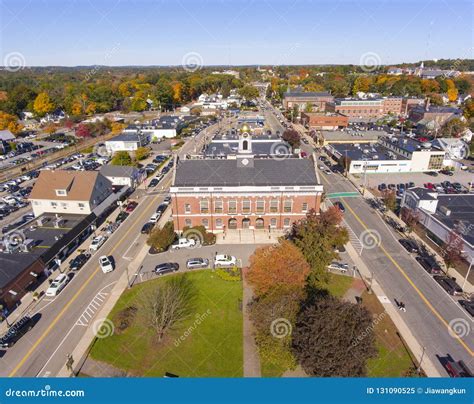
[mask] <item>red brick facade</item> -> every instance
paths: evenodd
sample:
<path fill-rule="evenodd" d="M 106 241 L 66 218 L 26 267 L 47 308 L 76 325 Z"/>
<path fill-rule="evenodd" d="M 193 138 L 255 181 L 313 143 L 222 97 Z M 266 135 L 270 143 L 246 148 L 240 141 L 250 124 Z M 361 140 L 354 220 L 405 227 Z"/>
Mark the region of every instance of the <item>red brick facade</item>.
<path fill-rule="evenodd" d="M 190 226 L 204 225 L 209 231 L 218 232 L 234 229 L 272 229 L 283 230 L 291 227 L 293 222 L 305 217 L 307 211 L 314 209 L 319 212 L 321 195 L 320 191 L 286 193 L 282 192 L 273 192 L 231 193 L 211 194 L 206 192 L 193 194 L 187 193 L 172 193 L 172 212 L 175 230 L 182 231 L 183 227 Z"/>
<path fill-rule="evenodd" d="M 348 117 L 340 114 L 318 113 L 301 113 L 301 119 L 303 124 L 307 125 L 312 128 L 317 129 L 326 129 L 330 130 L 333 129 L 344 128 L 348 126 L 349 121 Z"/>

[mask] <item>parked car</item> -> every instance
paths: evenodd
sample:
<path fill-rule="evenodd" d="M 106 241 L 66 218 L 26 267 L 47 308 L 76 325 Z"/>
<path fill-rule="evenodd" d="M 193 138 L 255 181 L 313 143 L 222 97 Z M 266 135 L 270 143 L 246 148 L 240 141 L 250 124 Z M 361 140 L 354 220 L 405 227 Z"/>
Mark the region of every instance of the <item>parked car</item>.
<path fill-rule="evenodd" d="M 179 264 L 177 263 L 167 262 L 169 263 L 163 263 L 156 266 L 154 272 L 158 275 L 163 275 L 167 273 L 175 272 L 179 270 Z"/>
<path fill-rule="evenodd" d="M 148 186 L 150 187 L 154 187 L 158 185 L 159 181 L 156 177 L 154 178 L 149 182 Z"/>
<path fill-rule="evenodd" d="M 448 176 L 452 176 L 455 174 L 450 170 L 440 170 L 440 174 L 441 173 Z"/>
<path fill-rule="evenodd" d="M 99 264 L 101 269 L 103 273 L 108 273 L 113 271 L 114 269 L 113 261 L 107 256 L 101 256 L 99 259 Z"/>
<path fill-rule="evenodd" d="M 349 268 L 348 264 L 344 263 L 336 262 L 332 262 L 329 266 L 329 268 L 338 270 L 342 272 L 347 272 Z"/>
<path fill-rule="evenodd" d="M 12 346 L 24 335 L 33 328 L 35 323 L 33 319 L 28 316 L 23 316 L 20 320 L 16 321 L 0 339 L 0 348 L 8 348 Z"/>
<path fill-rule="evenodd" d="M 141 230 L 141 233 L 144 234 L 150 234 L 154 227 L 155 223 L 149 222 L 148 222 L 144 224 Z"/>
<path fill-rule="evenodd" d="M 125 211 L 129 213 L 133 212 L 133 211 L 136 207 L 139 204 L 135 201 L 130 201 L 127 205 L 125 209 Z"/>
<path fill-rule="evenodd" d="M 161 214 L 165 212 L 168 206 L 167 204 L 163 203 L 159 205 L 156 211 L 156 212 Z"/>
<path fill-rule="evenodd" d="M 178 241 L 173 244 L 172 243 L 171 249 L 176 250 L 183 248 L 192 248 L 196 246 L 196 242 L 194 239 L 180 238 L 179 237 Z"/>
<path fill-rule="evenodd" d="M 188 259 L 186 263 L 186 267 L 189 269 L 195 269 L 208 268 L 209 266 L 209 260 L 205 258 L 190 258 L 192 259 Z"/>
<path fill-rule="evenodd" d="M 49 287 L 46 291 L 45 295 L 49 297 L 53 297 L 57 296 L 66 285 L 68 283 L 69 279 L 67 275 L 65 274 L 60 274 L 53 280 Z"/>
<path fill-rule="evenodd" d="M 446 370 L 450 377 L 470 377 L 470 378 L 474 377 L 474 375 L 463 361 L 458 361 L 448 360 L 444 365 Z"/>
<path fill-rule="evenodd" d="M 416 257 L 416 259 L 425 270 L 430 274 L 441 274 L 442 270 L 437 261 L 432 257 L 427 255 L 425 256 L 420 256 Z"/>
<path fill-rule="evenodd" d="M 161 213 L 157 212 L 156 212 L 150 217 L 149 222 L 150 222 L 154 224 L 157 223 L 161 216 Z"/>
<path fill-rule="evenodd" d="M 419 251 L 418 246 L 416 242 L 410 239 L 399 239 L 400 244 L 409 252 L 412 253 L 416 253 Z"/>
<path fill-rule="evenodd" d="M 429 182 L 424 184 L 424 188 L 426 188 L 430 190 L 434 190 L 435 189 L 435 185 L 432 183 Z"/>
<path fill-rule="evenodd" d="M 163 204 L 169 205 L 171 202 L 171 195 L 170 197 L 169 195 L 165 197 L 163 201 Z"/>
<path fill-rule="evenodd" d="M 456 282 L 454 279 L 447 276 L 439 275 L 435 276 L 434 277 L 434 278 L 448 294 L 455 296 L 455 295 L 459 295 L 463 292 L 461 288 Z"/>
<path fill-rule="evenodd" d="M 237 262 L 236 257 L 224 254 L 217 254 L 214 259 L 214 266 L 217 267 L 228 267 L 235 266 Z"/>
<path fill-rule="evenodd" d="M 335 203 L 334 201 L 334 206 L 335 206 L 343 213 L 345 212 L 345 208 L 343 204 L 341 203 L 343 202 L 336 201 Z"/>
<path fill-rule="evenodd" d="M 434 171 L 428 171 L 430 172 L 426 172 L 426 174 L 431 176 L 436 177 L 438 176 L 438 172 Z"/>
<path fill-rule="evenodd" d="M 95 237 L 92 241 L 89 247 L 89 249 L 91 252 L 95 252 L 104 244 L 107 239 L 107 237 L 106 237 L 102 235 Z"/>
<path fill-rule="evenodd" d="M 90 254 L 85 253 L 81 253 L 69 262 L 69 266 L 70 270 L 75 271 L 79 270 L 86 263 L 90 257 Z"/>
<path fill-rule="evenodd" d="M 129 215 L 130 214 L 125 211 L 123 211 L 118 214 L 116 219 L 116 223 L 120 223 L 124 221 Z"/>
<path fill-rule="evenodd" d="M 474 317 L 474 300 L 460 300 L 459 303 L 471 316 L 472 317 Z"/>

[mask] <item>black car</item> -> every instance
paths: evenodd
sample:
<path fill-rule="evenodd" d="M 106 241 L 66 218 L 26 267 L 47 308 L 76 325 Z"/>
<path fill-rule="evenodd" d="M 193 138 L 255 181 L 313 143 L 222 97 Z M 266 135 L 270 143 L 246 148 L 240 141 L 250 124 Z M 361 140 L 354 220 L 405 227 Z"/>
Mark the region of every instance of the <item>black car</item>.
<path fill-rule="evenodd" d="M 474 317 L 474 300 L 460 300 L 459 303 L 471 316 L 472 317 Z"/>
<path fill-rule="evenodd" d="M 175 272 L 179 270 L 179 265 L 178 263 L 174 263 L 168 262 L 170 263 L 165 263 L 157 265 L 155 268 L 155 273 L 158 275 L 162 275 L 168 273 Z"/>
<path fill-rule="evenodd" d="M 441 170 L 440 173 L 441 173 L 448 176 L 452 176 L 455 174 L 452 171 L 448 170 Z"/>
<path fill-rule="evenodd" d="M 154 223 L 150 222 L 148 222 L 144 224 L 141 230 L 141 233 L 144 234 L 150 234 L 154 226 Z"/>
<path fill-rule="evenodd" d="M 116 223 L 120 223 L 124 221 L 129 215 L 129 213 L 125 211 L 123 211 L 118 214 L 116 219 Z"/>
<path fill-rule="evenodd" d="M 88 260 L 90 257 L 90 255 L 85 253 L 82 253 L 78 255 L 73 259 L 69 262 L 70 270 L 75 271 L 79 270 Z"/>
<path fill-rule="evenodd" d="M 343 204 L 341 202 L 337 201 L 335 203 L 334 201 L 334 206 L 335 206 L 343 213 L 345 212 L 345 208 Z"/>
<path fill-rule="evenodd" d="M 164 213 L 168 206 L 168 205 L 163 203 L 161 204 L 160 204 L 156 210 L 157 213 L 162 213 L 160 214 Z"/>
<path fill-rule="evenodd" d="M 416 259 L 425 270 L 430 274 L 441 274 L 442 270 L 438 263 L 433 257 L 429 256 L 420 256 L 416 257 Z"/>
<path fill-rule="evenodd" d="M 3 335 L 0 339 L 0 348 L 8 348 L 12 346 L 24 335 L 33 328 L 34 322 L 31 317 L 25 316 L 12 325 L 9 329 L 6 334 Z"/>
<path fill-rule="evenodd" d="M 454 296 L 454 295 L 458 295 L 462 294 L 462 290 L 460 286 L 458 285 L 454 279 L 447 276 L 443 276 L 439 275 L 441 276 L 434 276 L 434 278 L 447 293 Z"/>
<path fill-rule="evenodd" d="M 159 181 L 157 178 L 153 178 L 149 183 L 148 186 L 151 187 L 156 187 L 154 186 L 158 185 Z"/>
<path fill-rule="evenodd" d="M 417 253 L 418 251 L 418 246 L 415 241 L 414 241 L 410 239 L 399 239 L 400 244 L 409 252 L 412 253 Z"/>

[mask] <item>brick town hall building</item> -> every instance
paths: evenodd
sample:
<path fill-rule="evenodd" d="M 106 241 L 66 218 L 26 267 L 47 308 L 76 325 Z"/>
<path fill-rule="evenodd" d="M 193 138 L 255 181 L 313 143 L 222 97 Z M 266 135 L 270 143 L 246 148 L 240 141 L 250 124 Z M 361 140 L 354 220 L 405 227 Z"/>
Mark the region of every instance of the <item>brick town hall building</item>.
<path fill-rule="evenodd" d="M 252 155 L 252 136 L 246 132 L 239 136 L 239 147 L 237 153 L 224 159 L 208 159 L 180 160 L 175 167 L 173 183 L 170 189 L 172 200 L 172 212 L 175 230 L 181 232 L 184 227 L 203 225 L 210 231 L 217 233 L 243 229 L 281 231 L 290 228 L 293 222 L 303 218 L 310 209 L 319 210 L 323 188 L 319 181 L 313 160 L 287 156 L 256 158 Z"/>

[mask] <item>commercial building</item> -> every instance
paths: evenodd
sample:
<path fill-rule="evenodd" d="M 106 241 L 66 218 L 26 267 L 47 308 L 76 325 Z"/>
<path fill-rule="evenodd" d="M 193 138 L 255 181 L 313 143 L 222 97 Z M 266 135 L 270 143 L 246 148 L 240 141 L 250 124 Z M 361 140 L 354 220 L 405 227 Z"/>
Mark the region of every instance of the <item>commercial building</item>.
<path fill-rule="evenodd" d="M 296 92 L 298 91 L 290 92 L 292 91 L 284 93 L 283 98 L 283 107 L 288 110 L 296 106 L 298 107 L 299 111 L 304 111 L 310 106 L 313 111 L 326 111 L 326 104 L 334 102 L 334 97 L 330 93 L 326 92 Z"/>
<path fill-rule="evenodd" d="M 461 240 L 459 247 L 468 262 L 474 258 L 474 194 L 440 194 L 421 188 L 410 188 L 405 193 L 402 199 L 401 206 L 410 208 L 416 212 L 419 223 L 425 227 L 428 237 L 438 244 L 448 243 L 452 237 L 453 231 Z"/>
<path fill-rule="evenodd" d="M 321 130 L 333 130 L 345 128 L 348 126 L 349 121 L 348 117 L 338 113 L 334 113 L 328 112 L 324 113 L 310 112 L 312 113 L 305 112 L 301 112 L 301 121 L 303 125 L 312 129 Z"/>
<path fill-rule="evenodd" d="M 345 144 L 330 144 L 325 147 L 329 154 L 346 166 L 349 173 L 359 174 L 384 173 L 399 173 L 416 172 L 437 171 L 443 168 L 445 157 L 445 151 L 434 147 L 430 144 L 426 143 L 421 143 L 415 140 L 405 137 L 380 137 L 377 143 L 369 144 L 361 144 L 357 143 Z"/>
<path fill-rule="evenodd" d="M 453 107 L 435 106 L 430 105 L 429 101 L 424 105 L 419 105 L 411 109 L 408 116 L 411 121 L 415 123 L 423 123 L 434 122 L 440 127 L 449 120 L 453 118 L 462 116 L 462 111 L 458 108 Z"/>
<path fill-rule="evenodd" d="M 89 214 L 112 194 L 112 183 L 100 173 L 96 171 L 77 171 L 55 170 L 42 170 L 40 174 L 35 182 L 29 198 L 32 206 L 34 215 L 39 216 L 45 213 L 72 214 Z"/>
<path fill-rule="evenodd" d="M 337 144 L 366 143 L 376 143 L 380 137 L 387 136 L 387 132 L 383 131 L 375 130 L 363 130 L 345 129 L 346 130 L 323 131 L 325 130 L 316 132 L 316 139 L 319 145 L 324 146 L 335 143 Z"/>
<path fill-rule="evenodd" d="M 170 190 L 172 198 L 172 212 L 175 229 L 179 232 L 185 227 L 202 225 L 211 232 L 223 232 L 235 230 L 282 230 L 289 229 L 294 221 L 304 218 L 308 211 L 312 209 L 319 211 L 323 188 L 317 176 L 313 159 L 285 158 L 254 158 L 251 137 L 241 136 L 238 154 L 232 159 L 209 159 L 181 160 L 175 167 L 174 180 Z"/>
<path fill-rule="evenodd" d="M 36 288 L 71 252 L 75 250 L 92 231 L 92 225 L 98 220 L 94 214 L 87 215 L 55 214 L 45 214 L 3 236 L 0 243 L 0 304 L 9 310 L 13 309 L 26 293 L 33 292 Z"/>
<path fill-rule="evenodd" d="M 105 142 L 106 149 L 108 153 L 112 154 L 119 151 L 124 151 L 131 152 L 135 151 L 140 147 L 146 146 L 150 142 L 151 138 L 149 134 L 138 131 L 132 132 L 124 132 L 110 139 Z"/>

